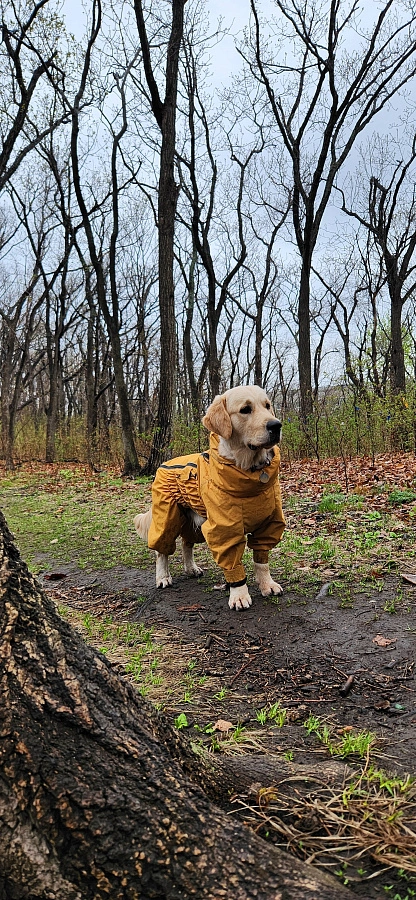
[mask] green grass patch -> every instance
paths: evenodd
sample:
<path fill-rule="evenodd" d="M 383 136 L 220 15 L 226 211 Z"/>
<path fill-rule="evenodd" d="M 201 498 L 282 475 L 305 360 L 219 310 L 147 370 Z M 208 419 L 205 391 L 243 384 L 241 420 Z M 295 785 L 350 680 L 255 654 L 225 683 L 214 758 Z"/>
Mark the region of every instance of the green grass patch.
<path fill-rule="evenodd" d="M 93 478 L 89 472 L 80 468 L 66 468 L 53 473 L 17 473 L 1 480 L 4 513 L 24 559 L 35 573 L 43 569 L 50 559 L 64 563 L 73 563 L 81 568 L 108 569 L 120 563 L 129 566 L 148 565 L 151 557 L 145 544 L 138 539 L 133 524 L 134 515 L 148 506 L 150 499 L 147 483 L 127 481 L 109 474 Z"/>
<path fill-rule="evenodd" d="M 375 743 L 375 735 L 370 731 L 355 732 L 349 729 L 345 729 L 341 736 L 337 738 L 334 734 L 333 729 L 323 722 L 320 717 L 311 714 L 303 724 L 308 734 L 313 735 L 325 746 L 331 756 L 342 758 L 357 756 L 362 759 L 367 757 Z"/>
<path fill-rule="evenodd" d="M 393 505 L 398 506 L 412 502 L 416 500 L 416 492 L 410 489 L 395 489 L 389 493 L 389 502 Z"/>

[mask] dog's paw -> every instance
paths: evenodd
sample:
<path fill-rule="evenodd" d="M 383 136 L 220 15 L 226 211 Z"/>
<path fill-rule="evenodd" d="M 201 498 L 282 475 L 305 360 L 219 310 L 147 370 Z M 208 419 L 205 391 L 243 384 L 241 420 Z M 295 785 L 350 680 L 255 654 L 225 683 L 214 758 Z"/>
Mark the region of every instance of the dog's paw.
<path fill-rule="evenodd" d="M 255 579 L 261 592 L 262 596 L 279 595 L 283 593 L 283 589 L 280 584 L 274 581 L 271 576 L 268 564 L 258 563 L 254 562 L 254 567 Z"/>
<path fill-rule="evenodd" d="M 284 592 L 282 586 L 278 583 L 270 579 L 270 583 L 268 585 L 264 585 L 260 586 L 262 596 L 280 595 Z"/>
<path fill-rule="evenodd" d="M 157 578 L 156 579 L 156 586 L 158 589 L 162 589 L 172 585 L 172 578 L 170 574 Z"/>
<path fill-rule="evenodd" d="M 172 578 L 169 571 L 168 557 L 160 553 L 156 552 L 156 588 L 165 588 L 172 585 Z"/>
<path fill-rule="evenodd" d="M 184 564 L 184 570 L 185 574 L 191 577 L 199 577 L 204 574 L 204 570 L 198 566 L 194 561 L 192 564 Z"/>
<path fill-rule="evenodd" d="M 235 609 L 237 610 L 249 608 L 252 604 L 252 600 L 250 595 L 246 584 L 238 587 L 230 587 L 229 605 L 230 609 Z"/>
<path fill-rule="evenodd" d="M 191 577 L 200 577 L 203 573 L 203 569 L 198 566 L 194 558 L 194 545 L 187 542 L 183 541 L 182 547 L 183 563 L 184 570 L 185 574 Z"/>

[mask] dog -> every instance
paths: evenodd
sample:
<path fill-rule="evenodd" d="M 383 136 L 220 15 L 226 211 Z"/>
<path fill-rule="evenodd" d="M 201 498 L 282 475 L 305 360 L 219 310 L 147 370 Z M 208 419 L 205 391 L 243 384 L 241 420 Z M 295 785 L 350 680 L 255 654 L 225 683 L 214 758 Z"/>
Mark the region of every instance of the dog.
<path fill-rule="evenodd" d="M 274 415 L 270 401 L 265 391 L 257 386 L 238 386 L 215 397 L 201 421 L 210 433 L 209 451 L 177 458 L 164 463 L 157 471 L 152 487 L 152 508 L 145 513 L 136 515 L 134 522 L 137 533 L 156 553 L 156 586 L 162 589 L 172 584 L 167 557 L 175 551 L 177 537 L 182 536 L 184 572 L 197 578 L 204 572 L 194 561 L 194 543 L 206 541 L 230 588 L 229 608 L 238 610 L 250 607 L 252 600 L 247 587 L 247 577 L 241 560 L 247 543 L 253 554 L 255 579 L 263 596 L 282 594 L 282 587 L 271 578 L 268 560 L 269 553 L 280 541 L 285 525 L 282 509 L 279 483 L 280 457 L 278 446 L 281 434 L 281 423 Z"/>

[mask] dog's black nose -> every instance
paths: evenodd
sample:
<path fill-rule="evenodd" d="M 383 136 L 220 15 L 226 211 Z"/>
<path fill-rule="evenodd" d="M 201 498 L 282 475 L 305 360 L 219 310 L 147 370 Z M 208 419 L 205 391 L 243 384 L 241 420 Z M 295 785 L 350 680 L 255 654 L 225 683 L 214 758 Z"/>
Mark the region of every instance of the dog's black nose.
<path fill-rule="evenodd" d="M 266 424 L 267 431 L 269 432 L 272 439 L 279 440 L 282 424 L 279 420 L 273 419 L 274 420 L 269 420 Z"/>

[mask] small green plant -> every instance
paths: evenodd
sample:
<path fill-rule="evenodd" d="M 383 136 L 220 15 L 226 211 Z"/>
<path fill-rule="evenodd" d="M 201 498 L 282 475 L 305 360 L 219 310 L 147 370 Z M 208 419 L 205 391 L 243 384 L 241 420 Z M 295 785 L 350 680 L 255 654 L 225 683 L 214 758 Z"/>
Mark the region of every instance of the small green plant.
<path fill-rule="evenodd" d="M 87 613 L 83 618 L 82 623 L 83 627 L 87 630 L 90 635 L 93 633 L 94 627 L 93 618 L 91 614 Z"/>
<path fill-rule="evenodd" d="M 374 744 L 375 740 L 375 735 L 371 732 L 364 731 L 357 734 L 349 732 L 343 735 L 341 741 L 330 750 L 331 754 L 344 758 L 350 755 L 357 755 L 361 758 L 366 757 L 369 751 Z"/>
<path fill-rule="evenodd" d="M 215 695 L 214 693 L 214 698 L 220 701 L 224 700 L 227 694 L 227 689 L 223 686 Z"/>
<path fill-rule="evenodd" d="M 243 725 L 239 723 L 236 727 L 232 735 L 232 739 L 237 742 L 241 740 L 242 739 L 242 735 L 245 730 L 244 726 Z"/>
<path fill-rule="evenodd" d="M 395 489 L 389 493 L 389 502 L 393 505 L 400 505 L 412 502 L 412 501 L 416 500 L 416 492 L 410 489 L 406 488 L 407 489 Z"/>
<path fill-rule="evenodd" d="M 308 718 L 304 723 L 304 726 L 308 733 L 309 734 L 315 733 L 318 734 L 321 728 L 321 719 L 311 713 Z"/>
<path fill-rule="evenodd" d="M 268 707 L 264 707 L 256 712 L 256 718 L 263 726 L 268 720 L 279 727 L 282 727 L 286 720 L 287 710 L 281 707 L 280 702 L 278 701 Z"/>
<path fill-rule="evenodd" d="M 331 756 L 337 756 L 343 758 L 353 755 L 357 755 L 361 758 L 365 758 L 368 754 L 375 741 L 375 735 L 371 732 L 366 731 L 355 733 L 351 731 L 345 731 L 340 740 L 335 740 L 332 732 L 328 725 L 324 724 L 320 718 L 311 714 L 303 724 L 309 734 L 315 734 L 319 741 L 324 744 Z"/>
<path fill-rule="evenodd" d="M 396 600 L 395 598 L 391 598 L 386 600 L 384 605 L 383 610 L 391 614 L 395 614 L 397 613 L 396 604 Z"/>
<path fill-rule="evenodd" d="M 287 710 L 281 707 L 279 700 L 271 706 L 268 712 L 268 717 L 273 723 L 279 727 L 282 727 L 285 723 L 287 715 Z"/>
<path fill-rule="evenodd" d="M 188 727 L 188 721 L 186 715 L 182 712 L 174 721 L 175 727 L 179 730 Z"/>
<path fill-rule="evenodd" d="M 69 608 L 66 606 L 58 603 L 57 608 L 58 614 L 64 619 L 68 618 L 69 614 Z"/>
<path fill-rule="evenodd" d="M 346 498 L 344 494 L 340 493 L 326 493 L 322 498 L 318 505 L 318 511 L 322 513 L 326 512 L 336 514 L 341 512 L 345 508 Z"/>
<path fill-rule="evenodd" d="M 138 681 L 141 677 L 142 671 L 142 655 L 136 655 L 131 657 L 129 661 L 125 666 L 125 671 L 133 676 L 134 680 Z"/>
<path fill-rule="evenodd" d="M 376 769 L 372 766 L 370 766 L 367 771 L 367 778 L 370 783 L 376 782 L 379 788 L 387 791 L 392 797 L 398 791 L 403 794 L 409 791 L 413 786 L 415 782 L 415 778 L 409 775 L 407 775 L 402 778 L 399 776 L 390 775 L 383 770 Z"/>

